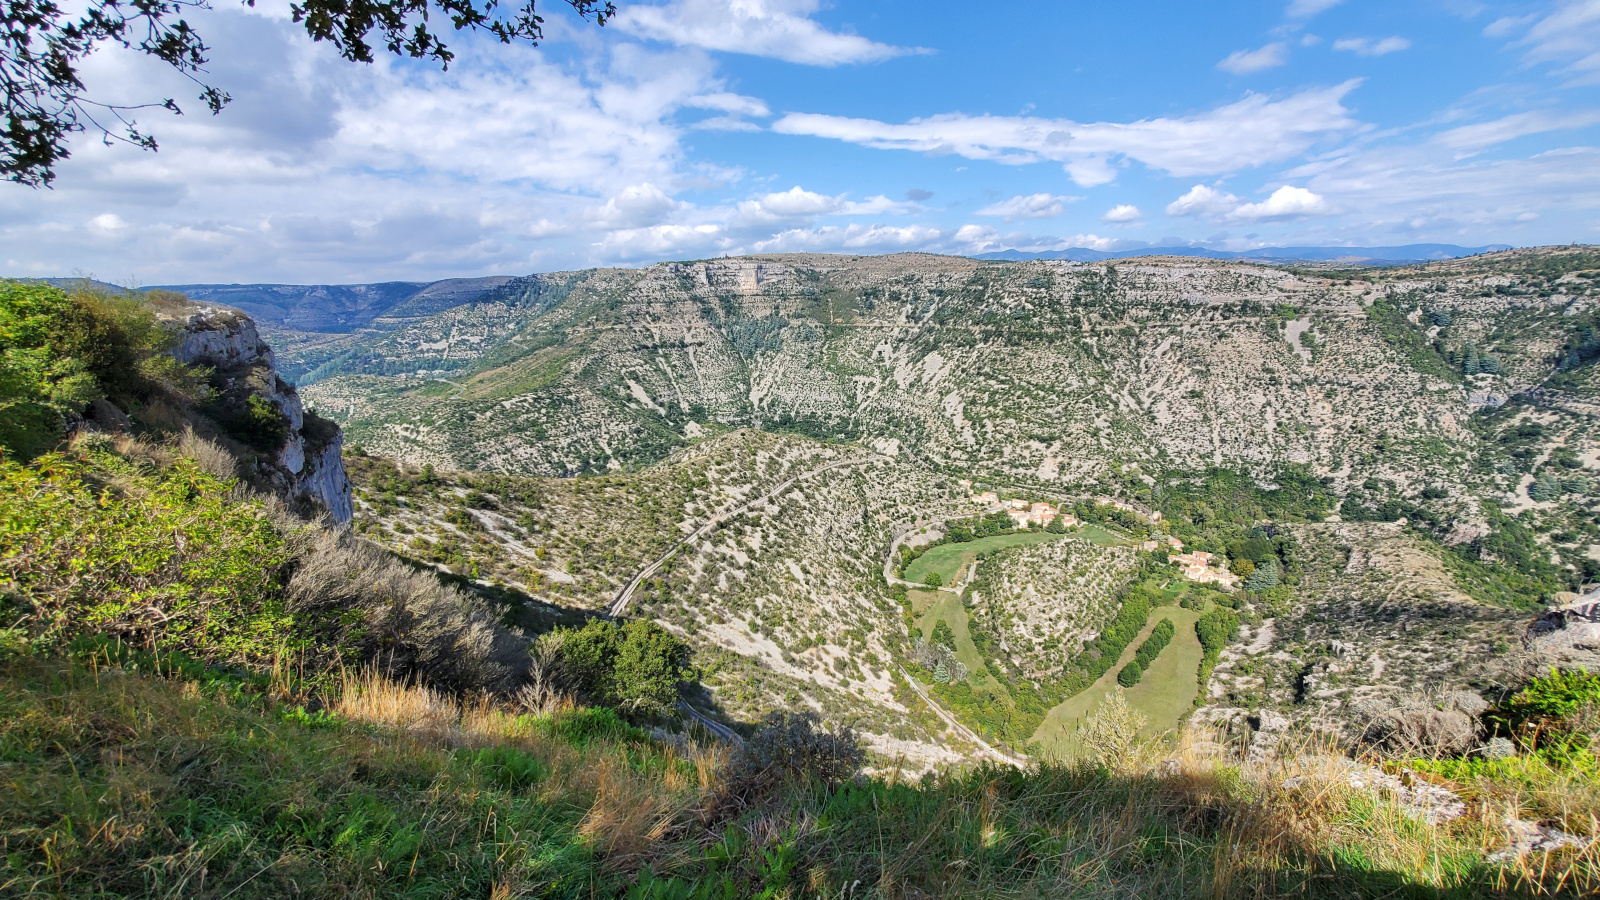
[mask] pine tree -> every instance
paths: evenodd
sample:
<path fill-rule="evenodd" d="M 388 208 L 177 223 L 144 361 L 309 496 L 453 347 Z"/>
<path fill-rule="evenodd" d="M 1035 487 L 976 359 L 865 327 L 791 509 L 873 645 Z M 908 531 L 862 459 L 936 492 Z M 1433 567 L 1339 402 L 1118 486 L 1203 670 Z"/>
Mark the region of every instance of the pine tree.
<path fill-rule="evenodd" d="M 1469 376 L 1477 374 L 1480 368 L 1480 359 L 1475 345 L 1469 343 L 1465 349 L 1465 357 L 1463 363 L 1463 373 Z"/>
<path fill-rule="evenodd" d="M 948 683 L 950 679 L 948 669 L 943 659 L 941 659 L 936 667 L 934 675 L 936 681 L 940 683 Z"/>

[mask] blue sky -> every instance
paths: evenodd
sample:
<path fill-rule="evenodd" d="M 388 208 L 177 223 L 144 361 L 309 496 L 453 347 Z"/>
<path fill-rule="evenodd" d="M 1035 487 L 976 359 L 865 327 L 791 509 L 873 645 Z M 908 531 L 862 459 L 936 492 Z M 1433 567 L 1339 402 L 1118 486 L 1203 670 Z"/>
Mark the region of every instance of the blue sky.
<path fill-rule="evenodd" d="M 1525 2 L 1302 0 L 1227 3 L 973 3 L 846 0 L 680 0 L 620 4 L 617 20 L 600 30 L 547 2 L 547 42 L 536 50 L 457 35 L 449 72 L 411 61 L 350 65 L 296 31 L 281 0 L 249 9 L 224 2 L 195 21 L 214 49 L 210 78 L 237 98 L 221 116 L 144 116 L 163 146 L 155 155 L 82 137 L 52 191 L 0 185 L 0 271 L 15 275 L 83 274 L 138 284 L 204 281 L 352 282 L 526 272 L 755 252 L 977 252 L 1193 244 L 1236 250 L 1273 245 L 1534 244 L 1600 241 L 1600 0 Z M 129 103 L 194 92 L 148 60 L 109 50 L 93 57 L 87 84 L 97 98 Z"/>

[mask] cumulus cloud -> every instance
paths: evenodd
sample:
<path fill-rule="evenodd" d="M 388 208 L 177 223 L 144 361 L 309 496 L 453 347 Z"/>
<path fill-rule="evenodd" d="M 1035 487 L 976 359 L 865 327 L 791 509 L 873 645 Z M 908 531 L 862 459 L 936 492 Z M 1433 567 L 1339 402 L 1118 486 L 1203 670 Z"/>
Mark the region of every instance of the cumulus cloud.
<path fill-rule="evenodd" d="M 1245 203 L 1234 209 L 1227 218 L 1240 221 L 1266 221 L 1296 218 L 1324 212 L 1328 209 L 1324 198 L 1304 188 L 1289 186 L 1283 186 L 1274 191 L 1265 202 L 1257 203 Z"/>
<path fill-rule="evenodd" d="M 1065 195 L 1056 195 L 1048 193 L 1037 193 L 1029 195 L 1018 195 L 990 205 L 977 211 L 977 215 L 1003 217 L 1008 221 L 1020 219 L 1041 219 L 1058 217 L 1065 212 L 1066 205 L 1081 198 Z"/>
<path fill-rule="evenodd" d="M 731 221 L 734 228 L 743 230 L 767 228 L 798 220 L 809 220 L 828 215 L 862 215 L 901 214 L 918 208 L 915 203 L 892 200 L 880 194 L 863 201 L 850 201 L 844 195 L 832 196 L 811 191 L 795 186 L 788 191 L 771 193 L 740 202 Z"/>
<path fill-rule="evenodd" d="M 823 66 L 875 62 L 923 50 L 885 45 L 857 35 L 828 31 L 809 17 L 819 9 L 819 0 L 675 0 L 662 6 L 625 4 L 612 21 L 613 26 L 634 36 L 705 49 L 775 58 L 794 63 Z"/>
<path fill-rule="evenodd" d="M 647 182 L 639 185 L 630 186 L 608 199 L 606 203 L 590 212 L 589 219 L 601 227 L 628 229 L 654 225 L 663 221 L 681 206 L 653 184 Z"/>
<path fill-rule="evenodd" d="M 1234 195 L 1202 184 L 1196 185 L 1166 208 L 1168 216 L 1206 218 L 1221 222 L 1255 222 L 1278 221 L 1303 217 L 1327 211 L 1327 205 L 1323 197 L 1306 189 L 1292 186 L 1280 187 L 1261 203 L 1246 202 Z"/>
<path fill-rule="evenodd" d="M 1281 66 L 1288 62 L 1287 44 L 1280 42 L 1274 42 L 1255 50 L 1243 50 L 1235 51 L 1217 64 L 1217 68 L 1237 74 L 1245 74 Z"/>
<path fill-rule="evenodd" d="M 209 15 L 205 34 L 214 48 L 211 78 L 236 97 L 224 114 L 141 121 L 162 139 L 159 154 L 79 140 L 51 192 L 0 184 L 0 265 L 13 274 L 54 275 L 80 268 L 147 284 L 205 280 L 358 281 L 496 272 L 525 273 L 557 261 L 567 266 L 588 261 L 596 232 L 634 230 L 683 221 L 689 210 L 672 197 L 685 183 L 737 179 L 738 171 L 687 164 L 679 113 L 688 108 L 760 116 L 765 104 L 728 92 L 705 53 L 624 44 L 565 63 L 532 48 L 483 41 L 462 51 L 448 73 L 383 58 L 372 66 L 351 66 L 284 20 L 221 9 Z M 191 89 L 167 69 L 127 53 L 105 53 L 89 58 L 89 85 L 116 85 L 120 96 L 182 96 Z"/>
<path fill-rule="evenodd" d="M 1356 53 L 1362 56 L 1375 57 L 1405 50 L 1411 46 L 1411 41 L 1402 37 L 1393 36 L 1380 39 L 1363 37 L 1336 40 L 1332 47 L 1336 50 Z"/>
<path fill-rule="evenodd" d="M 1101 221 L 1110 224 L 1125 224 L 1138 221 L 1143 215 L 1136 205 L 1120 204 L 1113 207 L 1101 216 Z"/>
<path fill-rule="evenodd" d="M 1122 156 L 1176 176 L 1222 174 L 1295 157 L 1323 138 L 1360 128 L 1341 100 L 1361 82 L 1353 79 L 1336 86 L 1307 90 L 1278 99 L 1251 93 L 1239 101 L 1188 117 L 1147 119 L 1128 123 L 1082 123 L 1061 119 L 943 114 L 899 124 L 822 114 L 788 114 L 773 124 L 773 131 L 830 138 L 871 147 L 960 156 L 1017 165 L 1046 161 L 1059 161 L 1079 185 L 1090 186 L 1110 181 L 1109 159 Z"/>
<path fill-rule="evenodd" d="M 813 252 L 837 250 L 892 252 L 928 248 L 944 239 L 944 232 L 937 227 L 924 225 L 891 226 L 880 224 L 852 224 L 845 226 L 829 226 L 808 229 L 800 228 L 782 231 L 767 239 L 754 242 L 750 248 L 755 252 Z"/>
<path fill-rule="evenodd" d="M 1220 217 L 1238 207 L 1243 202 L 1231 193 L 1223 192 L 1203 184 L 1198 184 L 1167 206 L 1165 211 L 1167 215 L 1177 217 Z"/>

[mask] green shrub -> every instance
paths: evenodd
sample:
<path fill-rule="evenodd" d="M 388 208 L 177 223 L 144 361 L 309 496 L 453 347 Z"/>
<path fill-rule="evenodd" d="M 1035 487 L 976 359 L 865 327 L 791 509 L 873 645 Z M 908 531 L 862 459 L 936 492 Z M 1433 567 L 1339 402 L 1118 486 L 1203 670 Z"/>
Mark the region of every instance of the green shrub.
<path fill-rule="evenodd" d="M 1134 686 L 1140 682 L 1144 671 L 1136 659 L 1130 662 L 1119 671 L 1117 678 L 1118 684 L 1126 688 Z"/>
<path fill-rule="evenodd" d="M 1600 736 L 1600 674 L 1591 674 L 1582 670 L 1559 671 L 1553 669 L 1549 675 L 1533 679 L 1518 693 L 1508 700 L 1490 709 L 1485 715 L 1485 721 L 1496 733 L 1516 741 L 1524 751 L 1536 753 L 1556 765 L 1568 765 L 1581 760 L 1592 763 L 1591 750 Z"/>
<path fill-rule="evenodd" d="M 92 400 L 107 397 L 125 409 L 156 394 L 170 396 L 181 404 L 195 401 L 205 396 L 204 371 L 182 365 L 165 353 L 177 335 L 155 317 L 149 303 L 138 299 L 101 296 L 82 290 L 69 294 L 53 286 L 0 280 L 0 448 L 17 458 L 29 459 L 53 448 L 62 436 L 63 426 Z M 172 296 L 155 291 L 150 297 L 161 302 Z"/>
<path fill-rule="evenodd" d="M 1175 634 L 1176 628 L 1171 619 L 1163 618 L 1152 631 L 1150 635 L 1139 648 L 1134 659 L 1141 669 L 1147 669 L 1159 655 Z"/>
<path fill-rule="evenodd" d="M 650 715 L 665 713 L 677 701 L 679 687 L 690 675 L 687 648 L 661 626 L 647 620 L 633 620 L 622 626 L 597 618 L 578 630 L 560 630 L 558 664 L 580 694 L 590 701 Z"/>

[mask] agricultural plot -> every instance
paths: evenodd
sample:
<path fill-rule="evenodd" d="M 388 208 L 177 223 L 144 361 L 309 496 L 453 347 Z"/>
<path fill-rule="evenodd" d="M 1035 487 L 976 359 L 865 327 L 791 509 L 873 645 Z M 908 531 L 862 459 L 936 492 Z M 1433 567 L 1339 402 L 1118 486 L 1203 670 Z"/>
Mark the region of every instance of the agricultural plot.
<path fill-rule="evenodd" d="M 1076 751 L 1076 729 L 1117 687 L 1117 673 L 1134 658 L 1138 648 L 1162 619 L 1171 619 L 1176 629 L 1173 639 L 1145 672 L 1142 681 L 1125 691 L 1130 705 L 1150 719 L 1143 735 L 1153 737 L 1177 727 L 1190 709 L 1197 691 L 1198 668 L 1204 653 L 1193 628 L 1202 611 L 1173 606 L 1154 609 L 1139 636 L 1126 647 L 1115 665 L 1087 689 L 1063 702 L 1051 710 L 1032 738 L 1043 756 L 1059 759 L 1070 759 Z"/>
<path fill-rule="evenodd" d="M 904 575 L 906 580 L 919 583 L 924 583 L 930 574 L 938 574 L 943 584 L 951 584 L 961 575 L 965 573 L 981 553 L 1043 543 L 1069 535 L 1026 531 L 981 538 L 965 543 L 942 544 L 931 548 L 907 566 Z"/>

